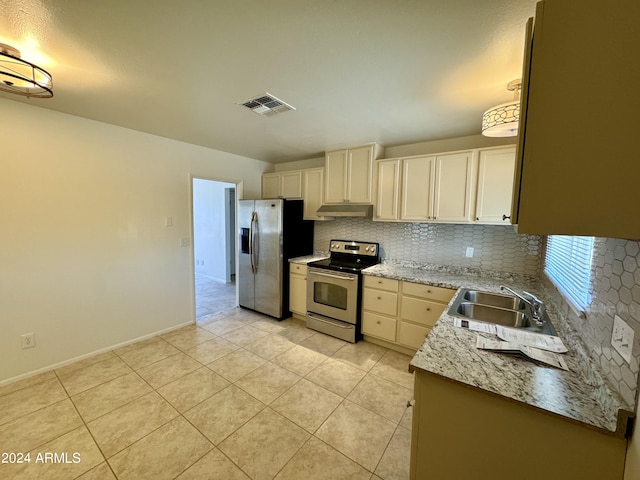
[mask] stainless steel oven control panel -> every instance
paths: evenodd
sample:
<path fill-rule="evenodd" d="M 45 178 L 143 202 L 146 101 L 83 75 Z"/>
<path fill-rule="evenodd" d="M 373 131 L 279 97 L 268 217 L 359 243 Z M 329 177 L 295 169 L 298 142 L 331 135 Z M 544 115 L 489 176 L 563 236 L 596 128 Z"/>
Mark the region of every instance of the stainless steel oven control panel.
<path fill-rule="evenodd" d="M 378 244 L 374 243 L 368 243 L 340 240 L 331 240 L 330 245 L 330 252 L 350 254 L 358 255 L 375 256 L 378 254 Z"/>

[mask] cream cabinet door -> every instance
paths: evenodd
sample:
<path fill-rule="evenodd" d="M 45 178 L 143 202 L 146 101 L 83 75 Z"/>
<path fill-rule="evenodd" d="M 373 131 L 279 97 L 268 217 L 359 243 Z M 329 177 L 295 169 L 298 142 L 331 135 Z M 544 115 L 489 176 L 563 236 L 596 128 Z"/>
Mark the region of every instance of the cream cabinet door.
<path fill-rule="evenodd" d="M 475 162 L 475 156 L 472 151 L 459 153 L 440 155 L 436 157 L 433 218 L 438 221 L 461 223 L 467 223 L 472 221 L 471 207 L 475 192 L 474 172 Z"/>
<path fill-rule="evenodd" d="M 380 160 L 376 162 L 377 177 L 376 188 L 375 211 L 374 220 L 398 220 L 399 216 L 398 202 L 399 198 L 399 186 L 401 159 L 393 160 Z"/>
<path fill-rule="evenodd" d="M 343 203 L 346 199 L 346 188 L 347 154 L 347 150 L 341 150 L 339 151 L 327 152 L 325 162 L 324 203 Z"/>
<path fill-rule="evenodd" d="M 398 311 L 398 296 L 396 293 L 364 288 L 363 291 L 363 309 L 369 310 L 374 312 L 392 316 L 396 316 Z"/>
<path fill-rule="evenodd" d="M 426 337 L 431 329 L 428 327 L 420 325 L 416 325 L 408 322 L 400 321 L 398 330 L 397 343 L 411 348 L 417 350 L 423 344 Z"/>
<path fill-rule="evenodd" d="M 307 169 L 302 171 L 303 194 L 304 210 L 304 220 L 325 220 L 329 218 L 317 216 L 317 211 L 323 203 L 323 168 L 316 168 L 314 169 Z"/>
<path fill-rule="evenodd" d="M 280 197 L 288 199 L 302 199 L 302 176 L 300 171 L 294 171 L 290 172 L 281 172 L 280 191 Z"/>
<path fill-rule="evenodd" d="M 513 187 L 515 172 L 515 146 L 511 148 L 479 151 L 478 176 L 476 203 L 476 222 L 491 224 L 510 224 L 510 214 L 513 191 Z"/>
<path fill-rule="evenodd" d="M 431 186 L 433 182 L 435 166 L 435 157 L 431 156 L 417 157 L 403 159 L 402 164 L 401 208 L 400 216 L 401 220 L 417 221 L 424 221 L 431 220 L 433 215 L 433 192 Z"/>
<path fill-rule="evenodd" d="M 306 265 L 298 265 L 299 267 L 303 267 L 304 274 L 294 274 L 293 263 L 290 275 L 289 309 L 293 312 L 301 316 L 306 316 L 306 287 L 307 283 L 306 278 Z"/>
<path fill-rule="evenodd" d="M 351 203 L 372 203 L 373 154 L 374 146 L 364 146 L 356 148 L 349 149 L 347 156 L 347 168 L 346 199 Z"/>
<path fill-rule="evenodd" d="M 262 179 L 262 198 L 265 199 L 275 198 L 279 198 L 280 194 L 280 182 L 281 178 L 280 174 L 276 173 L 269 174 L 263 174 Z"/>
<path fill-rule="evenodd" d="M 271 198 L 302 199 L 302 178 L 301 171 L 295 171 L 263 174 L 262 179 L 262 198 L 266 199 Z"/>
<path fill-rule="evenodd" d="M 394 343 L 396 339 L 396 334 L 397 326 L 396 328 L 397 319 L 365 311 L 362 316 L 362 333 L 366 335 L 371 335 Z"/>

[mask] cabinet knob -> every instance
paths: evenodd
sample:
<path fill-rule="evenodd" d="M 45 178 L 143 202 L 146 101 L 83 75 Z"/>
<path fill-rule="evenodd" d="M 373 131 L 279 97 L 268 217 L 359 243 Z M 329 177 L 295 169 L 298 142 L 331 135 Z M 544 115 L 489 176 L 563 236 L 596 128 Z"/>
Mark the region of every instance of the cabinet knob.
<path fill-rule="evenodd" d="M 476 221 L 479 221 L 479 217 L 476 217 Z"/>
<path fill-rule="evenodd" d="M 380 300 L 383 298 L 380 296 L 378 296 L 377 299 Z"/>
<path fill-rule="evenodd" d="M 427 306 L 426 311 L 431 311 L 431 309 L 432 308 L 428 307 Z"/>
<path fill-rule="evenodd" d="M 433 292 L 429 289 L 427 289 L 427 293 L 431 293 Z"/>
<path fill-rule="evenodd" d="M 381 284 L 384 283 L 380 280 L 379 279 L 378 284 Z"/>
<path fill-rule="evenodd" d="M 380 322 L 382 321 L 378 320 L 375 322 L 379 325 L 382 323 Z"/>
<path fill-rule="evenodd" d="M 510 216 L 503 215 L 502 218 L 503 222 L 504 221 L 508 219 L 512 219 L 511 218 Z"/>

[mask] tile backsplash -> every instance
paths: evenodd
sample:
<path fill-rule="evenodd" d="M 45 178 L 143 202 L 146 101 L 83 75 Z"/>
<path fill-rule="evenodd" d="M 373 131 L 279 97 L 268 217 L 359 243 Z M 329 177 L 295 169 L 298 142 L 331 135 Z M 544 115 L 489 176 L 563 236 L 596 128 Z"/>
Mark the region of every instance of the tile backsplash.
<path fill-rule="evenodd" d="M 528 235 L 517 235 L 512 226 L 492 225 L 463 225 L 453 224 L 376 222 L 362 218 L 337 218 L 327 222 L 316 222 L 315 229 L 314 249 L 318 252 L 328 252 L 330 239 L 339 239 L 378 242 L 381 247 L 381 255 L 385 261 L 403 261 L 427 264 L 475 268 L 494 271 L 524 274 L 538 276 L 540 269 L 543 251 L 543 237 Z M 465 256 L 467 246 L 474 249 L 472 259 Z"/>
<path fill-rule="evenodd" d="M 586 313 L 586 318 L 580 318 L 570 307 L 544 275 L 542 276 L 547 290 L 555 293 L 552 298 L 573 329 L 577 331 L 589 355 L 594 361 L 607 381 L 622 397 L 630 405 L 636 405 L 640 359 L 640 241 L 606 238 L 595 238 L 590 287 L 591 301 Z M 612 328 L 615 314 L 627 322 L 635 332 L 632 359 L 629 365 L 611 346 Z"/>

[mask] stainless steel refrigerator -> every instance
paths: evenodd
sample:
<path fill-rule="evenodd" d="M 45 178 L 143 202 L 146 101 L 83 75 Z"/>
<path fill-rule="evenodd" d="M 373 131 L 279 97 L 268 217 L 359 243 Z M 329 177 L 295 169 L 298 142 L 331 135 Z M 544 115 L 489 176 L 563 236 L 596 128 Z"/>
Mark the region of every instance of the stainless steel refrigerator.
<path fill-rule="evenodd" d="M 238 285 L 240 306 L 252 309 L 279 319 L 290 317 L 289 304 L 289 259 L 295 257 L 313 253 L 313 221 L 303 220 L 303 200 L 291 200 L 275 199 L 273 200 L 239 200 L 238 205 L 239 245 Z"/>

